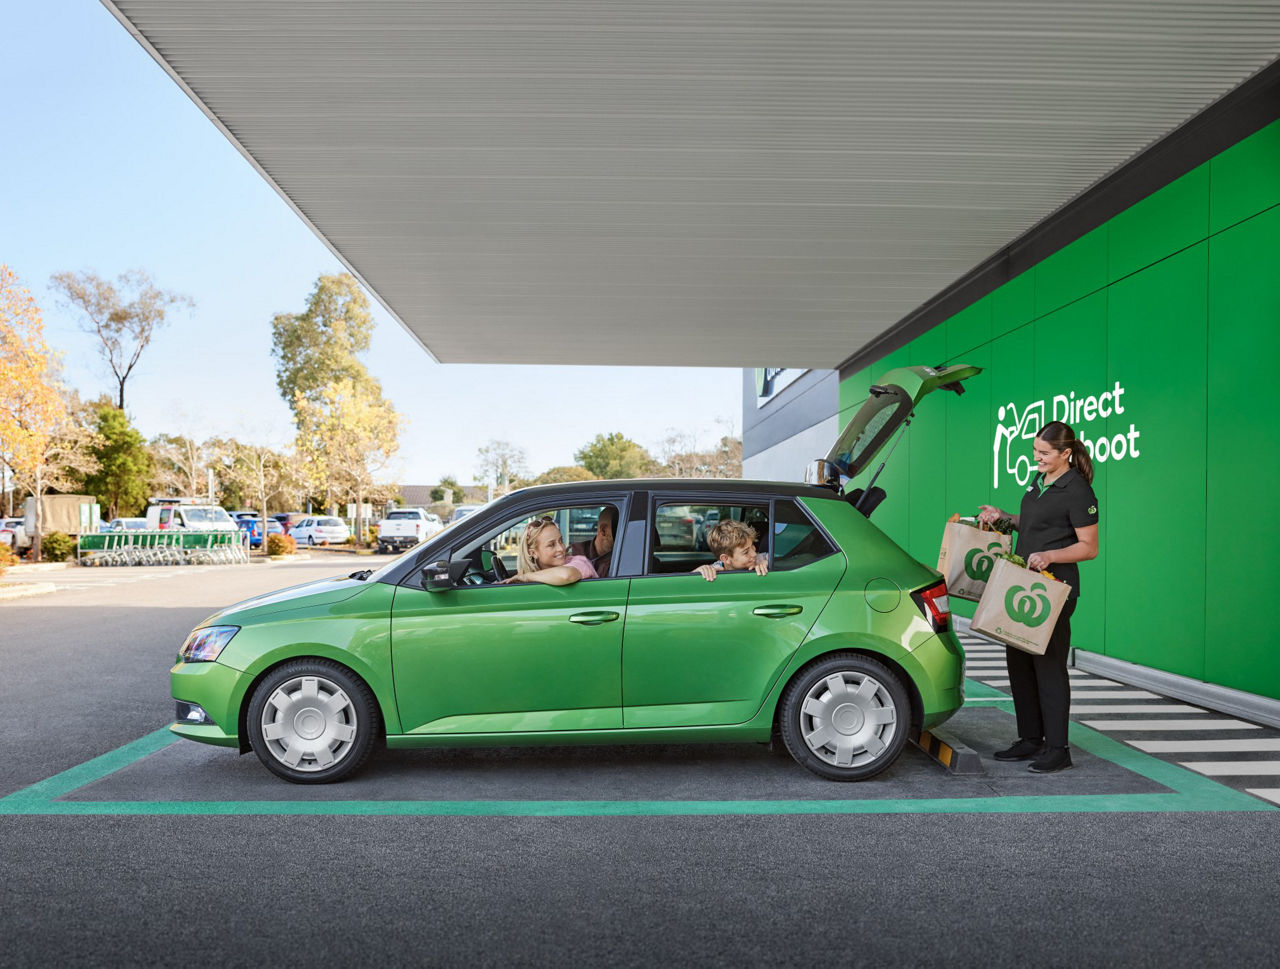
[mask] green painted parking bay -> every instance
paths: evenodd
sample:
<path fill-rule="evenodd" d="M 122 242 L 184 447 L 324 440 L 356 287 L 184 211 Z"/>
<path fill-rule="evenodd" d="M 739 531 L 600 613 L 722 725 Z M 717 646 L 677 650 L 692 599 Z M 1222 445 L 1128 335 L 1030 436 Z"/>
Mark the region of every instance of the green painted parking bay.
<path fill-rule="evenodd" d="M 1079 724 L 1071 725 L 1074 769 L 1053 775 L 1030 775 L 1024 763 L 1002 764 L 989 756 L 1010 739 L 1013 722 L 1007 697 L 970 682 L 971 701 L 949 723 L 946 730 L 982 756 L 985 775 L 955 776 L 912 746 L 889 771 L 867 782 L 827 782 L 798 768 L 788 756 L 761 745 L 717 745 L 464 749 L 383 752 L 359 777 L 337 785 L 300 786 L 283 783 L 262 769 L 254 756 L 188 743 L 163 729 L 0 800 L 0 814 L 85 814 L 464 815 L 519 816 L 780 814 L 1267 811 L 1276 807 L 1139 751 Z"/>

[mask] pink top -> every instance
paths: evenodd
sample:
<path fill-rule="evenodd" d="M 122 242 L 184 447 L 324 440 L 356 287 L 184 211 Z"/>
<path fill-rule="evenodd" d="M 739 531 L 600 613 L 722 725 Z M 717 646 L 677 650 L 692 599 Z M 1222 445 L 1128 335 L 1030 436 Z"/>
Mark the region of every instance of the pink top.
<path fill-rule="evenodd" d="M 567 558 L 564 564 L 576 568 L 581 574 L 581 579 L 589 579 L 600 578 L 590 559 L 580 555 L 574 555 Z"/>

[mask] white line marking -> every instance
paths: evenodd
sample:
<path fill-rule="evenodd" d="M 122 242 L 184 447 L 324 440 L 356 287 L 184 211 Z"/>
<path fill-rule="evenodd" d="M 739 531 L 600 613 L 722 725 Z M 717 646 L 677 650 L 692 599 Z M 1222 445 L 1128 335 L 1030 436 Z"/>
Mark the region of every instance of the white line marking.
<path fill-rule="evenodd" d="M 1280 751 L 1280 738 L 1240 738 L 1232 739 L 1188 740 L 1129 741 L 1130 745 L 1149 753 L 1208 753 Z"/>
<path fill-rule="evenodd" d="M 1165 699 L 1158 695 L 1146 691 L 1117 689 L 1089 689 L 1071 688 L 1071 697 L 1086 700 L 1139 699 Z"/>
<path fill-rule="evenodd" d="M 1280 761 L 1249 761 L 1187 762 L 1179 761 L 1179 765 L 1207 776 L 1271 776 L 1280 775 Z"/>
<path fill-rule="evenodd" d="M 1096 714 L 1143 713 L 1175 713 L 1187 715 L 1200 714 L 1208 714 L 1208 711 L 1181 704 L 1078 704 L 1074 702 L 1071 705 L 1071 715 L 1079 717 Z"/>
<path fill-rule="evenodd" d="M 1182 730 L 1190 732 L 1209 730 L 1261 729 L 1258 725 L 1251 724 L 1236 720 L 1170 720 L 1129 721 L 1125 720 L 1083 721 L 1088 727 L 1105 732 L 1114 731 L 1118 732 L 1131 731 L 1165 731 Z"/>
<path fill-rule="evenodd" d="M 1269 789 L 1252 789 L 1246 788 L 1246 792 L 1250 794 L 1275 803 L 1280 804 L 1280 789 L 1273 788 Z"/>

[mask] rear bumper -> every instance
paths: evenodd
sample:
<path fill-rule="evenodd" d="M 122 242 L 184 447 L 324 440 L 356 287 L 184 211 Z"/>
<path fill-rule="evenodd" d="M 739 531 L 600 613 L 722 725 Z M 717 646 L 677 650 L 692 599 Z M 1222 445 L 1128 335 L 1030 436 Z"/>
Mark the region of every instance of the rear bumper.
<path fill-rule="evenodd" d="M 918 662 L 923 675 L 916 679 L 922 702 L 922 727 L 926 730 L 944 723 L 963 705 L 964 653 L 953 629 L 932 637 L 914 651 L 913 658 Z"/>
<path fill-rule="evenodd" d="M 382 536 L 380 535 L 377 540 L 379 544 L 398 549 L 406 549 L 418 545 L 421 541 L 415 536 Z"/>

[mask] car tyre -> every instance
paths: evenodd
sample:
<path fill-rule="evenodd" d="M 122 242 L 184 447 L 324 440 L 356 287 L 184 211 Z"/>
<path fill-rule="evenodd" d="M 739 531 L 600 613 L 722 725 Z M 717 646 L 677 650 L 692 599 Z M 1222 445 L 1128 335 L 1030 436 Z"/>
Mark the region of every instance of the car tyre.
<path fill-rule="evenodd" d="M 276 775 L 295 784 L 318 784 L 339 781 L 358 771 L 367 760 L 381 732 L 380 710 L 370 688 L 359 678 L 337 663 L 321 659 L 289 661 L 269 674 L 253 691 L 246 717 L 250 744 L 261 762 Z"/>
<path fill-rule="evenodd" d="M 871 778 L 890 766 L 898 757 L 906 741 L 910 722 L 910 706 L 906 690 L 897 676 L 881 662 L 857 653 L 836 653 L 801 670 L 786 687 L 781 698 L 780 729 L 785 746 L 795 760 L 810 771 L 832 781 L 857 781 Z"/>

